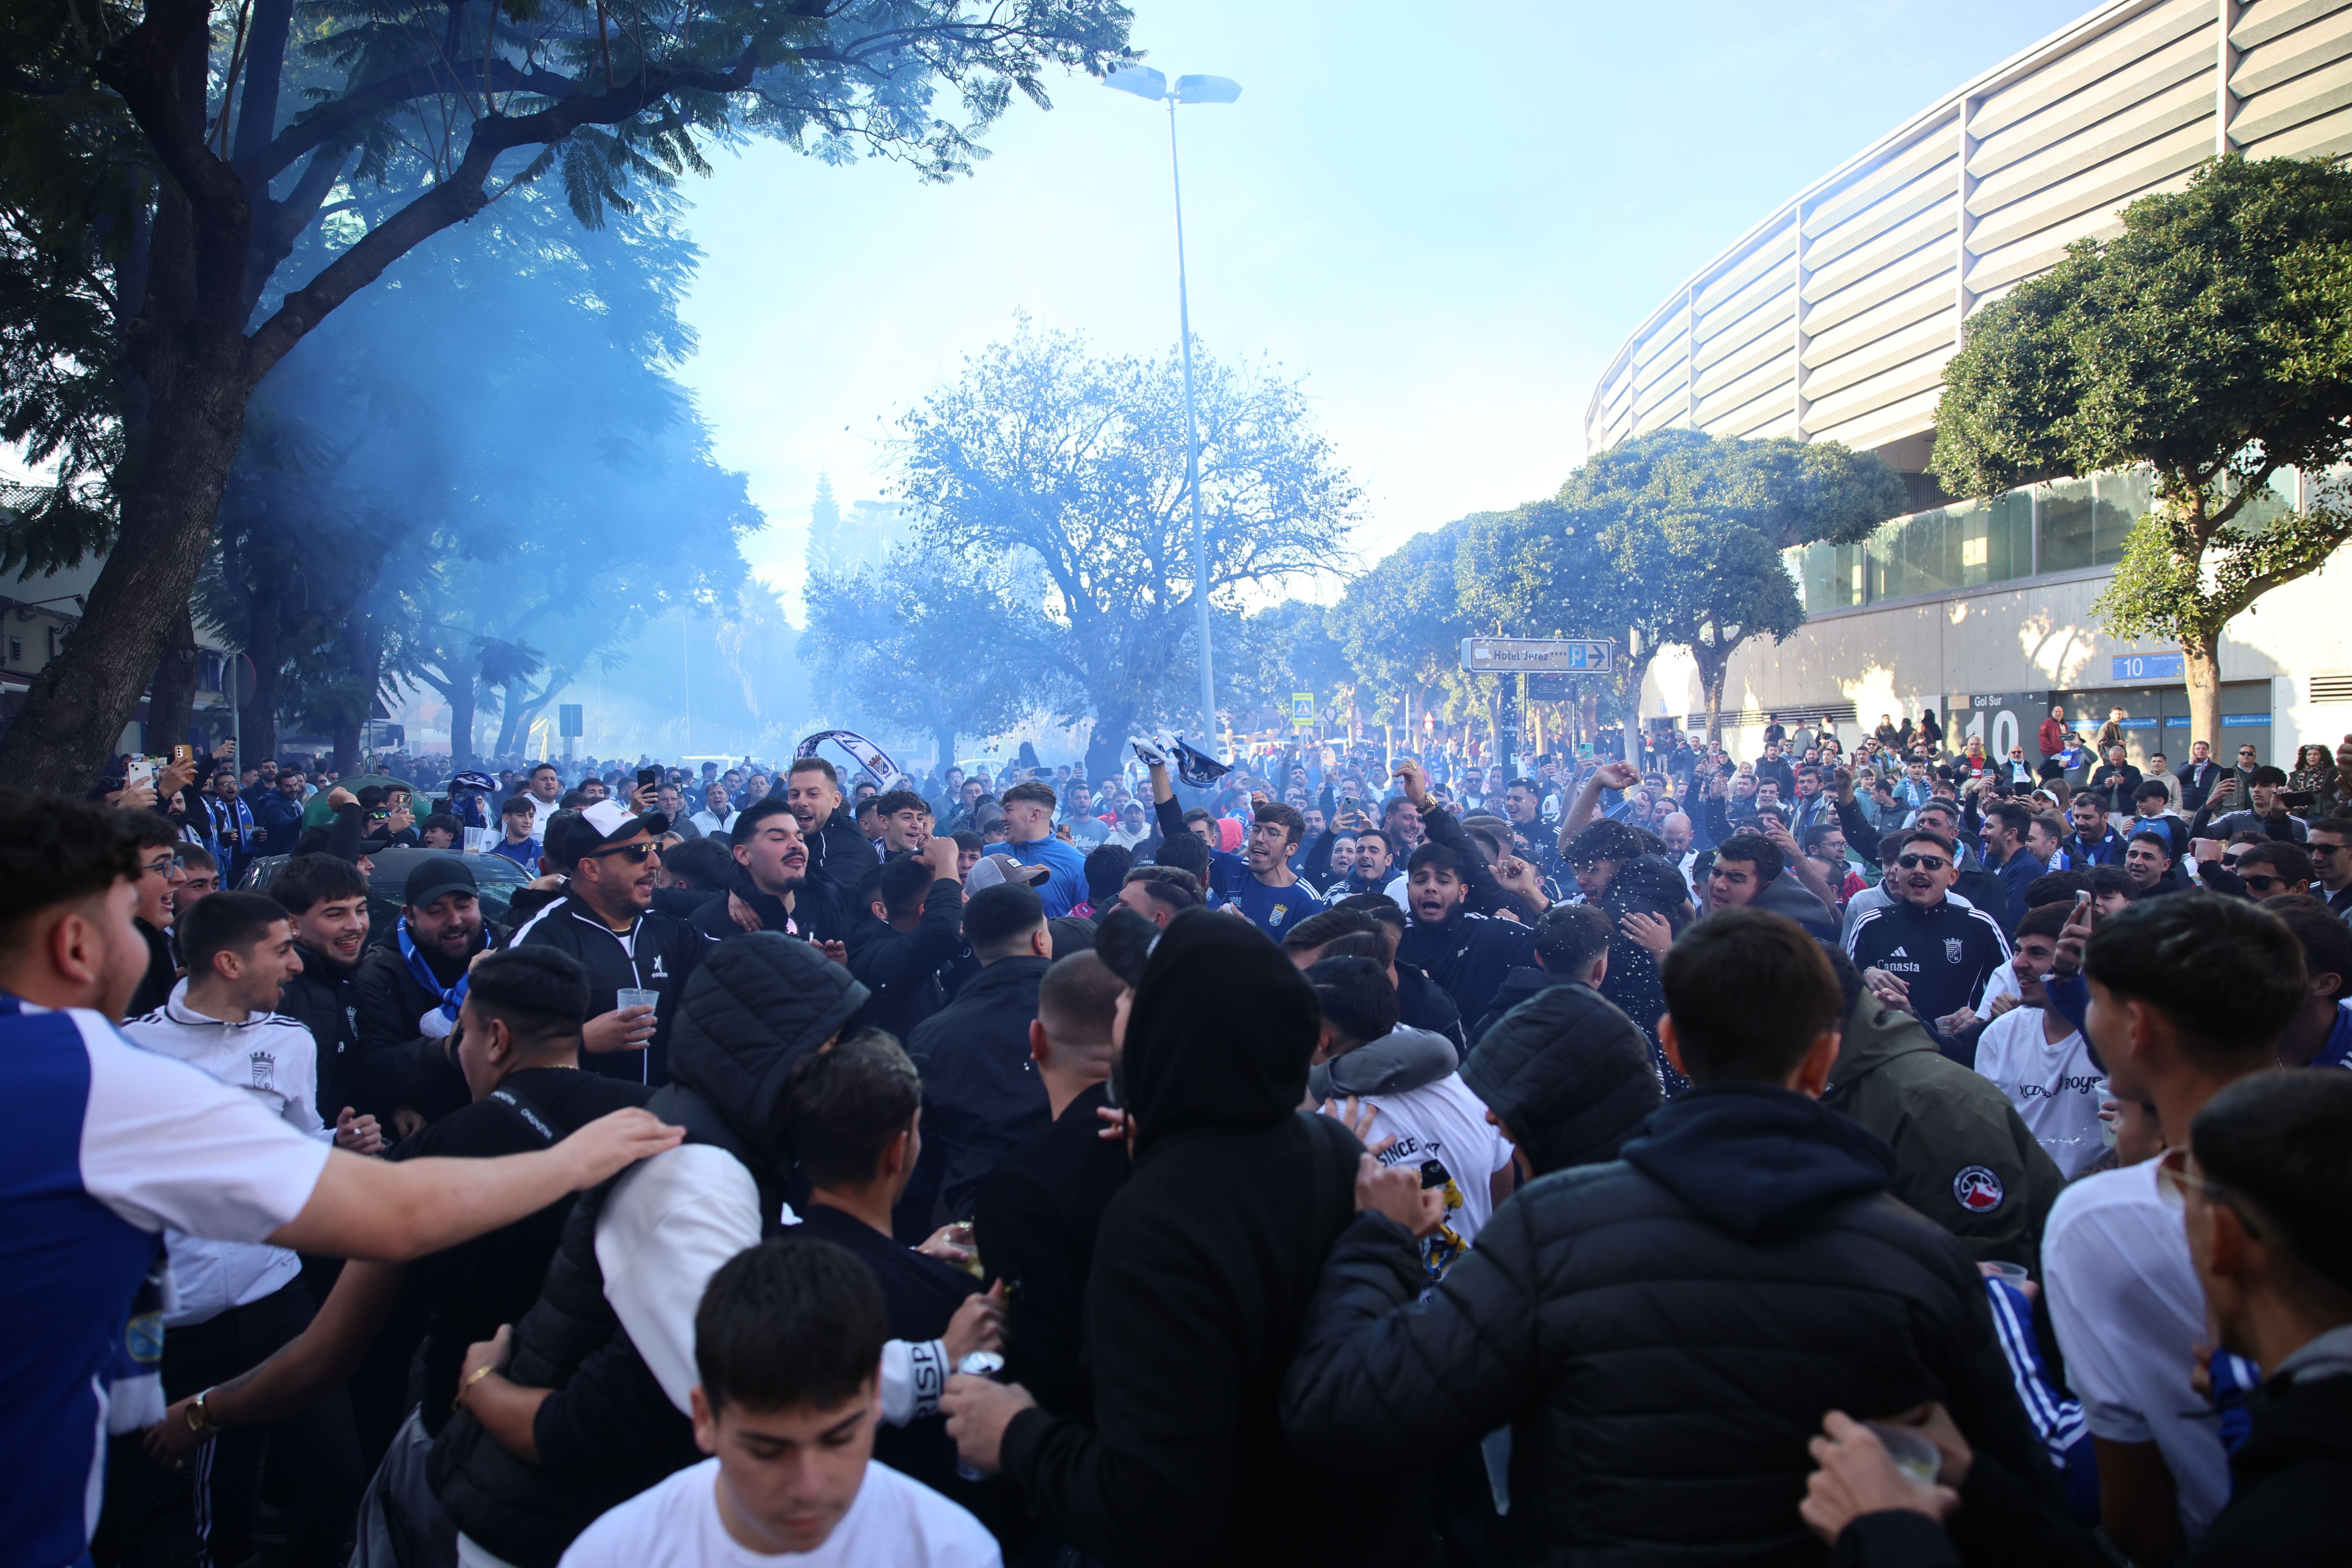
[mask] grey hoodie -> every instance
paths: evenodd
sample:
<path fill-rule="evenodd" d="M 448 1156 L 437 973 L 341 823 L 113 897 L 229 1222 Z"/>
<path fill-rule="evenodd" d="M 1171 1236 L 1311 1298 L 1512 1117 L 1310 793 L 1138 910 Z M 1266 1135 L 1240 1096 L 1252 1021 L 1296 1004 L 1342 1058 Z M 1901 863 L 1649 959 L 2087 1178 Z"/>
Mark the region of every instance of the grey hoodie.
<path fill-rule="evenodd" d="M 1441 1034 L 1401 1025 L 1392 1032 L 1311 1069 L 1308 1089 L 1315 1101 L 1400 1093 L 1440 1080 L 1456 1070 L 1460 1061 L 1454 1045 Z"/>

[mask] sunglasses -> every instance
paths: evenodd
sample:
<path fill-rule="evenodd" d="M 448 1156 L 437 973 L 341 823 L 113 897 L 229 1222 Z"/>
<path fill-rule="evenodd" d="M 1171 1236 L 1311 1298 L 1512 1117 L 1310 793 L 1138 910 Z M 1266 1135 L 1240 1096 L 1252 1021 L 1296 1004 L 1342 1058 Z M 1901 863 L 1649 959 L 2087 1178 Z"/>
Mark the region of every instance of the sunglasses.
<path fill-rule="evenodd" d="M 1906 854 L 1899 857 L 1896 863 L 1899 868 L 1906 870 L 1922 868 L 1931 871 L 1943 869 L 1950 865 L 1950 861 L 1940 856 Z"/>
<path fill-rule="evenodd" d="M 642 864 L 656 853 L 657 846 L 649 842 L 601 849 L 592 852 L 588 858 L 598 858 L 619 857 L 634 864 Z"/>
<path fill-rule="evenodd" d="M 2257 873 L 2245 873 L 2243 879 L 2249 889 L 2260 895 L 2266 895 L 2271 889 L 2286 888 L 2289 884 L 2285 879 Z"/>

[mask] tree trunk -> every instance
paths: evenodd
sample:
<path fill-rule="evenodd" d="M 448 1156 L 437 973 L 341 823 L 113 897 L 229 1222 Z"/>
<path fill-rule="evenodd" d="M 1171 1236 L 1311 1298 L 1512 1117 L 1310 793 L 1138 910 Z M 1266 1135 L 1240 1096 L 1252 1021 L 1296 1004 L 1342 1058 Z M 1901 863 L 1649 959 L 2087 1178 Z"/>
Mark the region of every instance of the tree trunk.
<path fill-rule="evenodd" d="M 1133 703 L 1117 703 L 1105 705 L 1097 713 L 1090 731 L 1086 759 L 1086 775 L 1090 782 L 1118 774 L 1122 752 L 1136 727 L 1137 710 Z"/>
<path fill-rule="evenodd" d="M 150 683 L 145 746 L 149 754 L 168 756 L 172 746 L 189 742 L 193 727 L 194 697 L 199 684 L 200 651 L 195 642 L 191 614 L 184 608 L 171 629 L 166 649 Z"/>
<path fill-rule="evenodd" d="M 2179 639 L 2190 710 L 2190 739 L 2209 741 L 2217 758 L 2231 755 L 2219 736 L 2220 720 L 2218 633 L 2183 628 Z"/>
<path fill-rule="evenodd" d="M 339 639 L 355 699 L 337 704 L 333 736 L 337 773 L 347 774 L 358 768 L 362 731 L 372 711 L 382 683 L 383 640 L 373 616 L 366 613 L 347 614 Z"/>
<path fill-rule="evenodd" d="M 362 769 L 362 733 L 366 715 L 343 704 L 336 710 L 332 729 L 332 766 L 339 777 L 355 776 Z"/>
<path fill-rule="evenodd" d="M 201 225 L 175 182 L 162 180 L 142 311 L 130 332 L 126 371 L 144 396 L 146 449 L 118 473 L 121 498 L 118 538 L 86 600 L 82 628 L 32 680 L 21 712 L 0 739 L 0 779 L 16 787 L 80 795 L 99 776 L 187 609 L 242 436 L 252 383 L 238 301 L 213 298 L 224 264 L 232 277 L 244 254 L 247 216 L 243 203 Z M 201 9 L 181 19 L 186 34 L 168 62 L 147 60 L 141 68 L 175 79 L 177 91 L 169 110 L 201 134 L 206 42 Z"/>
<path fill-rule="evenodd" d="M 1706 703 L 1706 741 L 1710 746 L 1720 743 L 1722 733 L 1721 717 L 1723 696 L 1730 651 L 1702 641 L 1693 644 L 1693 653 L 1700 673 Z"/>
<path fill-rule="evenodd" d="M 954 747 L 956 736 L 952 717 L 942 717 L 935 721 L 933 728 L 938 757 L 935 771 L 943 780 L 946 770 L 955 763 Z"/>
<path fill-rule="evenodd" d="M 450 729 L 453 771 L 460 771 L 476 766 L 474 751 L 478 698 L 476 677 L 470 666 L 456 673 L 456 678 L 445 691 L 450 706 Z"/>

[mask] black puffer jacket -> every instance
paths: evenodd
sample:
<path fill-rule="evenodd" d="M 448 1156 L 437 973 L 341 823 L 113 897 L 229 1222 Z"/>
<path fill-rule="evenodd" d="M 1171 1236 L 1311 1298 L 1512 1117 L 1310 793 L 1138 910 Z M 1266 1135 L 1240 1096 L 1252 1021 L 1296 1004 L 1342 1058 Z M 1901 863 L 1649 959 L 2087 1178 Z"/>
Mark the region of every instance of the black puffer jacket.
<path fill-rule="evenodd" d="M 552 1568 L 573 1539 L 601 1513 L 699 1459 L 688 1417 L 672 1405 L 607 1302 L 594 1247 L 597 1219 L 623 1173 L 576 1202 L 539 1300 L 516 1326 L 509 1378 L 523 1387 L 553 1389 L 534 1417 L 537 1465 L 512 1456 L 462 1411 L 446 1425 L 429 1459 L 429 1476 L 444 1508 L 463 1533 L 519 1568 Z M 656 1093 L 647 1109 L 687 1131 L 687 1142 L 724 1147 L 752 1173 L 768 1235 L 779 1228 L 783 1185 L 793 1158 L 775 1117 L 793 1064 L 837 1033 L 865 1005 L 866 989 L 808 945 L 776 932 L 740 933 L 716 946 L 687 984 L 671 1041 L 668 1084 Z"/>
<path fill-rule="evenodd" d="M 1491 1026 L 1460 1068 L 1465 1083 L 1495 1114 L 1537 1175 L 1613 1158 L 1661 1102 L 1662 1094 L 1647 1040 L 1622 1011 L 1588 985 L 1556 984 L 1514 1007 Z"/>
<path fill-rule="evenodd" d="M 1676 868 L 1658 857 L 1642 856 L 1624 860 L 1594 906 L 1608 917 L 1612 934 L 1600 994 L 1623 1011 L 1652 1043 L 1655 1066 L 1669 1096 L 1681 1093 L 1688 1083 L 1655 1048 L 1657 1021 L 1665 1009 L 1655 956 L 1626 935 L 1620 921 L 1630 912 L 1666 918 L 1678 933 L 1685 924 L 1680 912 L 1688 900 L 1688 887 Z"/>
<path fill-rule="evenodd" d="M 1522 1563 L 1821 1563 L 1828 1553 L 1797 1515 L 1812 1464 L 1805 1447 L 1829 1408 L 1872 1419 L 1940 1399 L 1974 1447 L 2055 1488 L 2017 1402 L 1976 1268 L 1956 1242 L 1885 1193 L 1892 1156 L 1879 1140 L 1802 1096 L 1768 1085 L 1702 1086 L 1657 1110 L 1617 1162 L 1567 1170 L 1538 1179 L 1504 1205 L 1425 1303 L 1412 1305 L 1426 1281 L 1407 1234 L 1379 1215 L 1360 1215 L 1334 1248 L 1284 1394 L 1285 1427 L 1299 1448 L 1372 1475 L 1403 1479 L 1506 1423 L 1513 1427 L 1510 1527 Z"/>

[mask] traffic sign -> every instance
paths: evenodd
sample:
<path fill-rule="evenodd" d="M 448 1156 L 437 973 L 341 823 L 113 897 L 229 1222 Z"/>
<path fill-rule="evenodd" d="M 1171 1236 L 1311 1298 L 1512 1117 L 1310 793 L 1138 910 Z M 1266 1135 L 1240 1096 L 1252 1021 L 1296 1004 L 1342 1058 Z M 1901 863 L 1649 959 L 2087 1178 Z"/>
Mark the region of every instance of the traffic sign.
<path fill-rule="evenodd" d="M 1557 639 L 1474 637 L 1462 641 L 1461 664 L 1465 670 L 1483 673 L 1524 672 L 1559 674 L 1606 674 L 1613 672 L 1616 644 L 1611 639 Z"/>
<path fill-rule="evenodd" d="M 1316 722 L 1314 693 L 1310 692 L 1294 692 L 1291 697 L 1291 721 L 1295 729 L 1310 729 Z"/>

